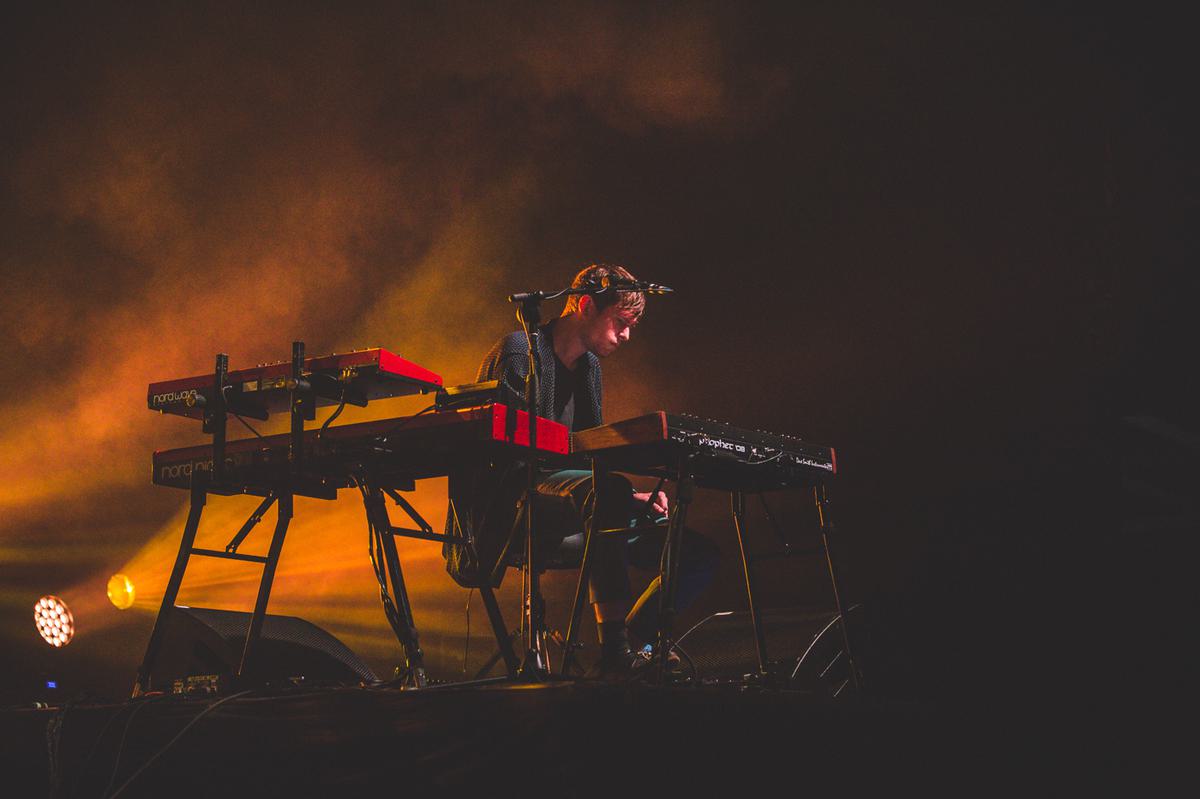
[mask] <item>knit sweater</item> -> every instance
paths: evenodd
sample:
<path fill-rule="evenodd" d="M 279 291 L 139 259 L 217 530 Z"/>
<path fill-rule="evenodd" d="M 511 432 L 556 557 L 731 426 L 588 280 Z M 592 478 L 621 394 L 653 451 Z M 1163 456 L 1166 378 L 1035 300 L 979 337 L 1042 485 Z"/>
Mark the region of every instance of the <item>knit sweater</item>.
<path fill-rule="evenodd" d="M 456 582 L 465 587 L 477 587 L 488 583 L 499 586 L 504 570 L 496 568 L 512 529 L 517 503 L 526 485 L 524 462 L 505 459 L 465 464 L 449 476 L 449 509 L 445 532 L 455 540 L 443 546 L 447 569 Z M 528 343 L 523 331 L 516 331 L 501 338 L 484 358 L 477 375 L 477 381 L 498 379 L 507 391 L 522 398 L 528 366 Z M 572 430 L 580 430 L 602 424 L 602 384 L 599 357 L 587 351 L 576 366 L 580 371 Z M 539 388 L 536 405 L 538 416 L 554 418 L 555 377 L 552 321 L 540 328 L 538 344 Z"/>
<path fill-rule="evenodd" d="M 486 355 L 480 367 L 476 380 L 481 381 L 497 379 L 517 397 L 524 397 L 525 380 L 528 370 L 528 345 L 524 331 L 516 331 L 501 338 Z M 576 407 L 572 430 L 582 430 L 602 424 L 602 384 L 599 357 L 586 351 L 578 363 L 580 384 L 585 390 L 576 395 Z M 537 357 L 539 369 L 539 390 L 537 400 L 537 414 L 551 419 L 554 415 L 555 381 L 553 338 L 554 321 L 540 328 Z"/>

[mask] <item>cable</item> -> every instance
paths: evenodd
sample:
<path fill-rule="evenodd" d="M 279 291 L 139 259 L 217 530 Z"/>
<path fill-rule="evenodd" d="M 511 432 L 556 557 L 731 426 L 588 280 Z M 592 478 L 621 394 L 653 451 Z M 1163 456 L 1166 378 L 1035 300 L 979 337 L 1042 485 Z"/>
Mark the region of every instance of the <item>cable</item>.
<path fill-rule="evenodd" d="M 607 278 L 600 278 L 600 283 L 591 283 L 587 286 L 581 287 L 589 290 L 585 293 L 598 295 L 611 292 L 626 291 L 633 294 L 632 290 L 621 289 L 617 286 L 611 285 L 606 282 Z M 563 289 L 541 297 L 541 301 L 555 300 L 564 295 L 569 291 L 576 287 Z"/>
<path fill-rule="evenodd" d="M 367 509 L 368 543 L 368 553 L 373 572 L 380 589 L 381 602 L 383 606 L 385 617 L 395 630 L 395 623 L 393 618 L 390 597 L 387 592 L 386 579 L 380 564 L 380 558 L 377 554 L 377 548 L 382 551 L 382 542 L 377 540 L 378 536 L 371 509 L 370 498 L 371 490 L 364 480 L 352 475 L 350 479 L 351 485 L 358 488 L 363 498 L 364 505 Z"/>
<path fill-rule="evenodd" d="M 456 533 L 454 537 L 468 539 L 462 528 L 461 523 L 458 517 L 456 504 L 452 495 L 449 499 L 449 506 L 453 521 L 452 530 Z"/>
<path fill-rule="evenodd" d="M 698 677 L 698 675 L 695 664 L 690 656 L 677 642 L 671 649 L 680 656 L 684 660 L 686 660 L 689 671 L 689 676 L 694 679 Z"/>
<path fill-rule="evenodd" d="M 660 575 L 666 572 L 673 529 L 673 525 L 668 527 L 663 541 L 663 545 L 660 553 L 659 568 Z M 674 531 L 679 535 L 683 531 Z"/>
<path fill-rule="evenodd" d="M 382 535 L 374 520 L 370 498 L 374 491 L 365 481 L 358 478 L 352 478 L 352 482 L 360 491 L 367 509 L 368 539 L 368 554 L 380 591 L 380 598 L 386 618 L 396 635 L 402 639 L 402 628 L 398 614 L 388 588 L 386 567 L 383 561 L 383 548 Z"/>
<path fill-rule="evenodd" d="M 685 633 L 677 638 L 676 641 L 681 641 L 685 639 L 692 632 L 711 617 L 705 617 L 691 626 Z"/>
<path fill-rule="evenodd" d="M 528 323 L 523 310 L 518 310 L 517 317 L 524 334 L 527 346 L 525 356 L 528 360 L 522 395 L 527 406 L 525 410 L 532 416 L 537 415 L 537 407 L 540 403 L 541 383 L 541 366 L 537 362 L 539 353 L 535 347 Z M 533 446 L 533 440 L 536 435 L 536 423 L 530 427 L 530 445 Z M 560 296 L 561 292 L 546 299 L 552 299 Z M 529 401 L 532 394 L 532 402 Z"/>
<path fill-rule="evenodd" d="M 383 534 L 374 520 L 371 510 L 371 496 L 376 490 L 367 485 L 366 481 L 354 480 L 362 496 L 362 502 L 367 508 L 367 553 L 371 559 L 371 567 L 379 587 L 379 601 L 383 606 L 383 614 L 397 637 L 401 637 L 400 613 L 396 612 L 396 606 L 388 589 L 388 574 L 383 559 Z"/>
<path fill-rule="evenodd" d="M 402 428 L 413 420 L 432 411 L 436 410 L 438 406 L 435 403 L 419 411 L 415 414 L 401 420 L 398 424 L 381 434 L 380 438 L 386 438 Z"/>
<path fill-rule="evenodd" d="M 105 737 L 109 729 L 116 720 L 121 717 L 125 710 L 131 707 L 135 708 L 149 701 L 163 697 L 152 697 L 142 702 L 130 701 L 121 706 L 116 712 L 112 714 L 104 725 L 90 748 L 87 756 L 82 763 L 72 785 L 72 795 L 78 786 L 78 782 L 97 751 L 101 742 Z"/>
<path fill-rule="evenodd" d="M 66 717 L 72 706 L 72 702 L 68 701 L 50 720 L 47 724 L 45 736 L 46 751 L 49 768 L 51 795 L 57 795 L 61 779 L 59 758 L 58 753 L 62 735 L 62 728 Z M 46 707 L 42 703 L 38 702 L 37 707 Z"/>
<path fill-rule="evenodd" d="M 325 420 L 320 429 L 317 436 L 318 440 L 323 439 L 330 425 L 343 411 L 346 405 L 346 398 L 348 386 L 343 386 L 340 399 L 339 404 L 332 414 Z"/>
<path fill-rule="evenodd" d="M 758 497 L 764 513 L 773 531 L 782 544 L 784 549 L 784 554 L 791 554 L 792 550 L 792 546 L 784 532 L 780 527 L 773 513 L 767 503 L 765 493 L 760 490 Z"/>
<path fill-rule="evenodd" d="M 119 769 L 119 765 L 124 750 L 128 732 L 137 713 L 143 708 L 152 703 L 157 699 L 161 699 L 166 697 L 155 697 L 136 706 L 127 719 L 120 738 L 114 759 L 113 768 L 108 782 L 100 795 L 107 796 L 109 791 L 112 787 Z"/>
<path fill-rule="evenodd" d="M 101 796 L 107 796 L 114 783 L 124 749 L 128 732 L 134 718 L 141 709 L 150 703 L 146 702 L 139 705 L 130 713 L 127 719 L 120 738 L 114 759 L 113 768 L 108 781 L 105 787 L 101 792 Z"/>
<path fill-rule="evenodd" d="M 382 541 L 377 527 L 371 514 L 368 512 L 368 552 L 373 571 L 380 587 L 381 599 L 389 623 L 394 623 L 391 612 L 391 600 L 387 590 L 386 573 L 381 562 L 382 548 Z M 369 508 L 370 504 L 371 489 L 363 482 L 358 482 L 358 486 L 364 500 L 364 504 Z"/>
<path fill-rule="evenodd" d="M 369 537 L 368 553 L 380 588 L 380 597 L 386 617 L 394 632 L 402 642 L 408 640 L 407 625 L 402 622 L 389 591 L 386 566 L 383 562 L 384 545 L 382 537 L 385 533 L 377 525 L 372 513 L 371 496 L 379 492 L 379 489 L 369 487 L 365 481 L 355 480 L 364 499 L 364 504 L 367 510 Z M 379 503 L 382 507 L 382 497 Z"/>
<path fill-rule="evenodd" d="M 469 589 L 465 607 L 466 629 L 466 639 L 464 647 L 464 654 L 462 671 L 465 677 L 467 670 L 470 641 L 470 608 L 471 600 L 474 588 Z"/>
<path fill-rule="evenodd" d="M 225 703 L 253 692 L 253 690 L 246 690 L 226 697 L 208 706 L 193 718 L 165 745 L 154 754 L 113 793 L 107 799 L 114 799 L 122 794 L 131 783 L 156 760 L 167 751 L 193 726 L 201 719 Z"/>

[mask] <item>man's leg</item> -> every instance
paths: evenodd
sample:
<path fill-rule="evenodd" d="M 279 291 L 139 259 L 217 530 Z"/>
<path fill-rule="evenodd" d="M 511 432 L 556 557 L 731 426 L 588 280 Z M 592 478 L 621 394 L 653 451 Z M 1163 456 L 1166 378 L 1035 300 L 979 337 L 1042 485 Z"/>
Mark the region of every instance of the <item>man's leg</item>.
<path fill-rule="evenodd" d="M 687 608 L 713 582 L 720 560 L 720 551 L 709 538 L 687 528 L 684 533 L 680 555 L 676 601 L 676 611 Z M 660 598 L 659 593 L 659 578 L 655 577 L 638 599 L 626 618 L 629 633 L 637 644 L 651 643 L 656 640 L 659 623 Z M 666 531 L 654 531 L 639 536 L 627 546 L 629 563 L 639 569 L 658 570 Z"/>
<path fill-rule="evenodd" d="M 616 670 L 629 665 L 631 654 L 625 619 L 633 596 L 629 579 L 626 538 L 618 535 L 596 533 L 591 540 L 589 575 L 589 597 L 594 609 L 601 648 L 602 670 Z M 566 469 L 548 476 L 539 483 L 539 494 L 567 501 L 572 511 L 575 533 L 563 539 L 558 555 L 563 564 L 577 564 L 582 560 L 583 526 L 595 515 L 595 531 L 627 526 L 632 512 L 632 486 L 626 477 L 613 474 L 606 475 L 599 491 L 599 506 L 595 507 L 591 472 Z M 557 523 L 561 526 L 564 522 L 561 518 Z"/>

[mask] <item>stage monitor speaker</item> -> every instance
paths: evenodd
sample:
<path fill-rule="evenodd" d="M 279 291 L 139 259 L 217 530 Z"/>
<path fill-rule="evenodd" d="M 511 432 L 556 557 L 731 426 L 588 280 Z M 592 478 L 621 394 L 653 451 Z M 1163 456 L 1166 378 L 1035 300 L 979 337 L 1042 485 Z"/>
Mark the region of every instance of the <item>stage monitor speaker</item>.
<path fill-rule="evenodd" d="M 198 675 L 214 675 L 226 681 L 231 680 L 239 668 L 251 615 L 245 612 L 176 606 L 168 616 L 162 642 L 150 674 L 150 685 L 153 690 L 172 691 L 175 681 Z M 375 675 L 347 646 L 328 632 L 301 618 L 267 614 L 264 619 L 258 646 L 255 652 L 255 677 L 268 682 L 303 679 L 303 684 L 355 684 L 376 681 Z"/>
<path fill-rule="evenodd" d="M 794 688 L 837 695 L 843 691 L 849 672 L 844 653 L 840 625 L 836 612 L 794 608 L 761 610 L 761 616 L 768 660 L 768 674 Z M 706 617 L 685 633 L 676 644 L 685 665 L 693 669 L 697 679 L 711 681 L 739 681 L 758 671 L 758 663 L 752 622 L 749 612 L 726 611 Z M 857 605 L 849 609 L 852 633 L 859 615 Z"/>

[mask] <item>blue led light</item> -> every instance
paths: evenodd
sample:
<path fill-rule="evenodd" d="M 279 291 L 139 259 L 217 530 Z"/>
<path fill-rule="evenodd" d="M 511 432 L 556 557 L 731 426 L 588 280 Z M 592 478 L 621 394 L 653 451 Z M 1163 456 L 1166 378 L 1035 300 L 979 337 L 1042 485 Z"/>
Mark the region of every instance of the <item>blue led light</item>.
<path fill-rule="evenodd" d="M 46 688 L 51 689 L 57 689 L 57 682 L 53 680 L 46 680 Z"/>

